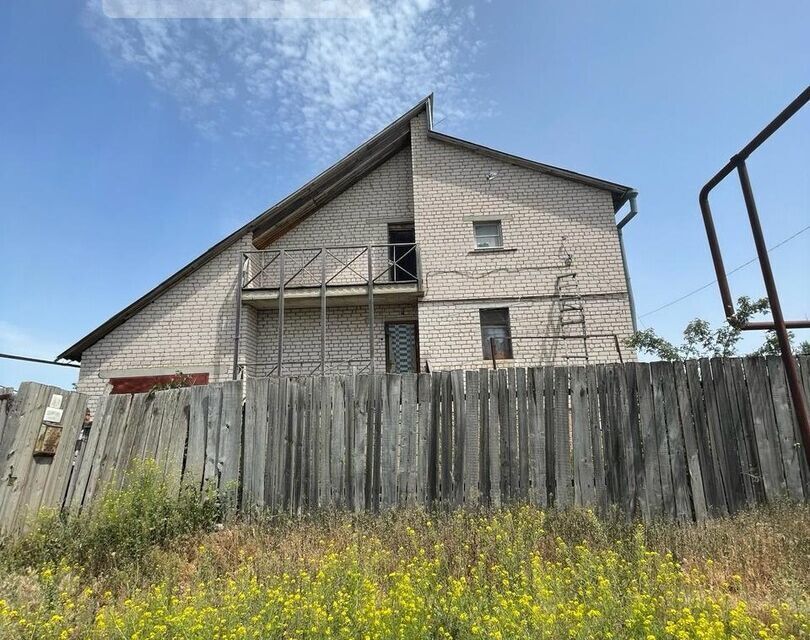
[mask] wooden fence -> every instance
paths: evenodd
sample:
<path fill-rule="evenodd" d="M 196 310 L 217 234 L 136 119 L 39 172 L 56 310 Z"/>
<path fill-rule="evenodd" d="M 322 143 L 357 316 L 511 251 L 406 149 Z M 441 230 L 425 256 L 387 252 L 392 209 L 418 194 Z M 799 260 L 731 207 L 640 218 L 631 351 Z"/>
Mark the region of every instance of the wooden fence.
<path fill-rule="evenodd" d="M 591 506 L 602 512 L 614 506 L 629 518 L 695 520 L 732 513 L 750 505 L 784 497 L 799 500 L 810 498 L 810 478 L 791 408 L 781 360 L 751 357 L 665 363 L 439 372 L 424 374 L 268 378 L 157 392 L 105 397 L 98 409 L 88 436 L 81 428 L 86 400 L 82 395 L 26 382 L 15 399 L 0 400 L 0 522 L 5 530 L 19 529 L 33 512 L 44 506 L 78 510 L 110 483 L 120 484 L 123 472 L 135 458 L 154 458 L 173 486 L 232 488 L 236 505 L 247 515 L 260 511 L 300 513 L 327 507 L 374 511 L 408 505 L 435 507 L 501 505 L 517 501 L 553 507 Z M 57 404 L 62 432 L 50 454 L 31 456 L 49 426 Z M 799 358 L 805 391 L 810 398 L 810 358 Z"/>

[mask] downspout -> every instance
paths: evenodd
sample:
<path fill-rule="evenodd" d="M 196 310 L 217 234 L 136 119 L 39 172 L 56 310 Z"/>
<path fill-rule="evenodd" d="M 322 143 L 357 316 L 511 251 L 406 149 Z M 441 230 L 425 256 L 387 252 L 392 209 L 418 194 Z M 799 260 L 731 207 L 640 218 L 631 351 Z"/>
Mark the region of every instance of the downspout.
<path fill-rule="evenodd" d="M 622 229 L 626 225 L 638 214 L 637 203 L 638 192 L 634 190 L 628 191 L 628 198 L 630 206 L 630 211 L 617 225 L 623 269 L 629 301 L 633 331 L 638 331 L 636 311 L 634 298 L 623 239 Z"/>

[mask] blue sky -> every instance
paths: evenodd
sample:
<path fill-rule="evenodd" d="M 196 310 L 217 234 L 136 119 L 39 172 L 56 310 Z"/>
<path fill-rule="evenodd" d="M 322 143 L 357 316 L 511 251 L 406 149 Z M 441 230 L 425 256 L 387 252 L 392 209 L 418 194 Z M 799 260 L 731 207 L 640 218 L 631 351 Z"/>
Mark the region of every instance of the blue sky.
<path fill-rule="evenodd" d="M 344 20 L 224 20 L 112 19 L 94 2 L 4 2 L 0 11 L 0 351 L 51 358 L 217 241 L 313 176 L 429 92 L 435 92 L 437 129 L 523 156 L 631 185 L 639 190 L 640 215 L 626 230 L 627 249 L 640 320 L 673 340 L 695 315 L 719 321 L 723 315 L 715 285 L 656 314 L 644 314 L 714 279 L 697 203 L 698 188 L 742 145 L 805 87 L 810 77 L 810 5 L 806 2 L 499 2 L 467 3 L 444 0 L 372 0 L 367 17 Z M 749 167 L 770 246 L 810 225 L 810 107 L 751 159 Z M 771 253 L 787 317 L 804 318 L 809 314 L 810 230 Z M 729 269 L 755 255 L 737 182 L 729 179 L 712 199 Z M 0 361 L 0 386 L 31 379 L 67 386 L 75 379 L 75 370 Z M 762 295 L 764 290 L 756 263 L 730 277 L 734 294 Z M 754 346 L 761 337 L 749 336 L 745 345 Z"/>

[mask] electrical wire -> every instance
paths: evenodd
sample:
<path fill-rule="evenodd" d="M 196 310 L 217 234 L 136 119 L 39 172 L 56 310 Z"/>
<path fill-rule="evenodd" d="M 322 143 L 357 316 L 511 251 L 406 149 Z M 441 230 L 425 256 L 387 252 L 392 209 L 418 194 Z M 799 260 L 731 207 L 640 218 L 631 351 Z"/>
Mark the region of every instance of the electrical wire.
<path fill-rule="evenodd" d="M 696 294 L 717 283 L 717 278 L 710 282 L 696 289 L 653 310 L 637 316 L 641 318 L 649 316 L 680 302 Z M 810 229 L 810 224 L 787 238 L 772 246 L 767 251 L 768 253 L 782 246 L 800 235 Z M 759 257 L 755 257 L 727 272 L 727 275 L 731 275 L 758 261 Z"/>

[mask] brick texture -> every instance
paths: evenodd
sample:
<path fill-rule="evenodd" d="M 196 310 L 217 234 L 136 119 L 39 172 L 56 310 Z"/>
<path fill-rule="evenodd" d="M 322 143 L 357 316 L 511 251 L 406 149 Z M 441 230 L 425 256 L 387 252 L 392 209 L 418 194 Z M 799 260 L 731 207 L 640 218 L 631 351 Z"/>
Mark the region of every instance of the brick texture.
<path fill-rule="evenodd" d="M 559 334 L 558 316 L 552 304 L 557 276 L 575 270 L 584 302 L 588 332 L 618 332 L 623 339 L 632 331 L 629 306 L 611 197 L 606 191 L 504 162 L 427 136 L 427 117 L 423 114 L 412 120 L 412 166 L 416 238 L 421 247 L 425 294 L 419 305 L 420 347 L 422 363 L 429 363 L 432 369 L 481 366 L 482 356 L 478 308 L 490 306 L 509 306 L 513 335 Z M 554 341 L 544 340 L 513 345 L 515 364 L 562 363 L 566 350 Z M 474 252 L 473 219 L 482 216 L 501 219 L 504 252 Z M 619 358 L 610 340 L 598 339 L 591 344 L 594 361 L 610 361 Z M 570 355 L 583 348 L 580 341 L 567 347 Z M 570 269 L 565 263 L 565 254 L 574 256 Z"/>

